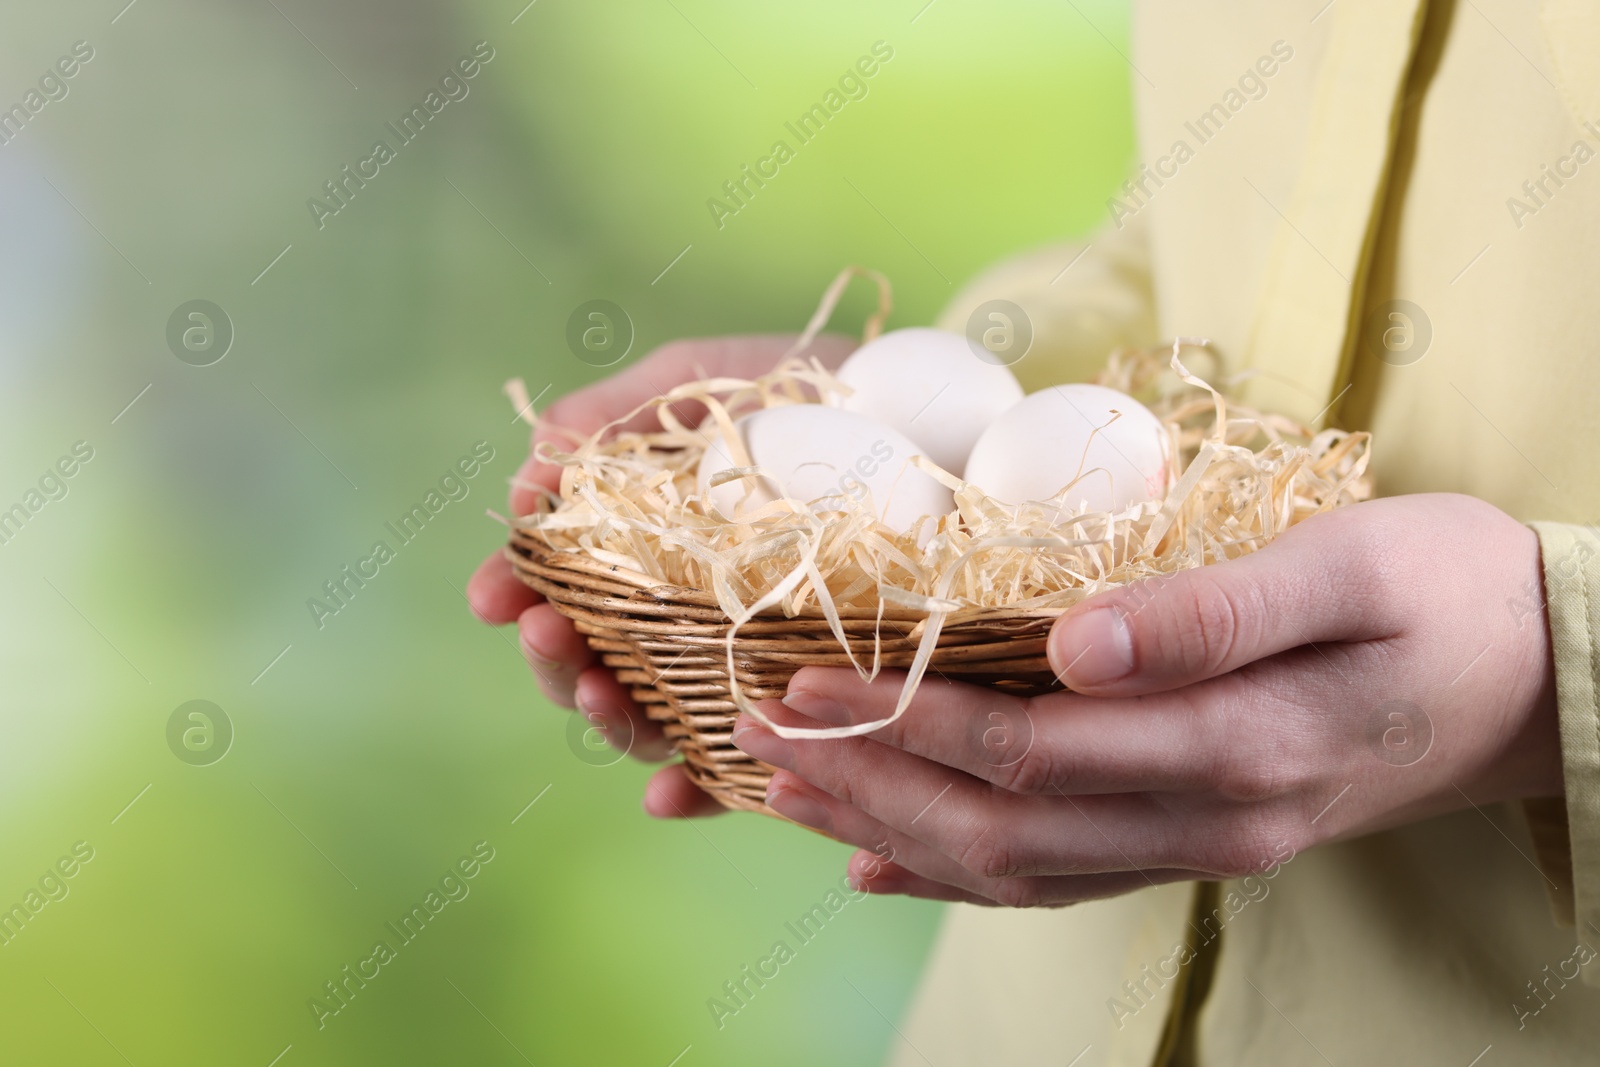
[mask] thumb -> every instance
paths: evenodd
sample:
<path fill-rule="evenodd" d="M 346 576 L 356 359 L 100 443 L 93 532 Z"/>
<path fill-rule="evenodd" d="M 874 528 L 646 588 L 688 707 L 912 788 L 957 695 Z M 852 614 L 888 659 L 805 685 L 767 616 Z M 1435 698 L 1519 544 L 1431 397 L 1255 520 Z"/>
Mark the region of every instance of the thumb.
<path fill-rule="evenodd" d="M 1394 628 L 1369 592 L 1378 587 L 1373 558 L 1363 558 L 1362 538 L 1345 536 L 1359 506 L 1344 514 L 1330 513 L 1292 528 L 1262 549 L 1242 557 L 1127 586 L 1095 596 L 1069 610 L 1053 625 L 1046 648 L 1053 671 L 1071 690 L 1097 695 L 1130 696 L 1171 690 L 1212 678 L 1263 658 L 1304 645 L 1375 637 Z"/>
<path fill-rule="evenodd" d="M 562 467 L 542 462 L 531 453 L 512 477 L 510 495 L 512 516 L 525 516 L 535 510 L 540 495 L 537 487 L 541 487 L 552 493 L 558 492 Z M 535 448 L 541 440 L 550 440 L 564 450 L 570 450 L 574 442 L 554 436 L 542 428 L 533 438 Z"/>

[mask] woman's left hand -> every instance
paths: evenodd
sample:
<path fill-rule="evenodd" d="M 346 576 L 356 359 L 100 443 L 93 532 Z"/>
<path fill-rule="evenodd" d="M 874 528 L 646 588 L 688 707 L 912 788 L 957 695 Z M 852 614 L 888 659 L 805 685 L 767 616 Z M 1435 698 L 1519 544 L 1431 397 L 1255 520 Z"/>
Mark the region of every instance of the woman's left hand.
<path fill-rule="evenodd" d="M 849 861 L 854 881 L 871 891 L 1013 906 L 1061 905 L 1179 879 L 1233 877 L 1260 871 L 1310 846 L 1493 801 L 1561 794 L 1561 761 L 1538 541 L 1530 529 L 1477 498 L 1439 494 L 1380 499 L 1311 518 L 1251 555 L 1107 592 L 1073 607 L 1050 631 L 1049 662 L 1070 690 L 1022 699 L 927 675 L 903 717 L 866 737 L 786 741 L 741 715 L 732 739 L 744 752 L 779 767 L 767 794 L 773 809 L 863 849 Z M 761 711 L 787 725 L 839 725 L 888 717 L 905 676 L 894 671 L 866 684 L 850 669 L 811 667 L 794 676 L 783 704 L 767 701 Z"/>

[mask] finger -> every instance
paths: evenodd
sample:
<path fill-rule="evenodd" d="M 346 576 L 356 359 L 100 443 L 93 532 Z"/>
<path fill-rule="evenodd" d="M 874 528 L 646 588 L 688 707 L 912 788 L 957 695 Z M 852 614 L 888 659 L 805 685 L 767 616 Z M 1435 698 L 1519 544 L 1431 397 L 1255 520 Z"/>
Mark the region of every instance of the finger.
<path fill-rule="evenodd" d="M 1147 698 L 1102 698 L 1062 692 L 1024 699 L 978 686 L 924 678 L 903 716 L 871 733 L 870 739 L 964 772 L 1015 793 L 1079 795 L 1204 789 L 1216 782 L 1227 756 L 1226 734 L 1219 727 L 1216 704 L 1188 691 Z M 835 726 L 888 719 L 897 703 L 905 676 L 901 671 L 885 672 L 869 683 L 847 668 L 805 667 L 792 678 L 782 704 L 806 716 Z"/>
<path fill-rule="evenodd" d="M 844 842 L 868 849 L 874 861 L 886 865 L 891 863 L 919 879 L 927 889 L 939 884 L 963 894 L 1012 907 L 1070 903 L 1112 895 L 1151 884 L 1159 877 L 1171 880 L 1187 872 L 1160 871 L 1062 876 L 990 876 L 976 873 L 921 841 L 883 823 L 862 810 L 816 790 L 793 774 L 777 771 L 768 790 L 768 802 L 778 813 L 812 826 Z M 934 899 L 965 899 L 969 897 L 944 895 Z"/>
<path fill-rule="evenodd" d="M 496 625 L 510 624 L 530 607 L 541 602 L 542 596 L 518 578 L 502 550 L 497 549 L 480 564 L 467 583 L 466 594 L 471 609 L 482 621 Z"/>
<path fill-rule="evenodd" d="M 1376 638 L 1395 633 L 1400 621 L 1381 606 L 1386 600 L 1367 593 L 1381 584 L 1371 578 L 1377 555 L 1366 548 L 1367 513 L 1358 505 L 1314 517 L 1286 531 L 1264 548 L 1244 556 L 1105 592 L 1073 607 L 1053 625 L 1047 646 L 1052 668 L 1070 689 L 1096 695 L 1132 695 L 1162 692 L 1212 678 L 1271 655 L 1307 644 Z"/>
<path fill-rule="evenodd" d="M 872 861 L 863 863 L 861 872 L 871 881 L 881 870 L 891 878 L 897 870 L 930 883 L 943 885 L 950 895 L 935 899 L 962 899 L 995 901 L 998 888 L 999 880 L 975 875 L 935 849 L 893 827 L 889 827 L 862 810 L 818 790 L 794 774 L 780 770 L 774 773 L 766 794 L 767 804 L 784 817 L 818 830 L 842 842 L 867 850 Z"/>
<path fill-rule="evenodd" d="M 876 895 L 903 895 L 938 901 L 967 903 L 991 907 L 997 906 L 997 901 L 937 880 L 923 877 L 896 863 L 882 861 L 871 850 L 861 849 L 852 855 L 847 864 L 847 873 L 853 886 L 862 891 Z"/>
<path fill-rule="evenodd" d="M 669 758 L 673 753 L 672 743 L 665 737 L 661 724 L 649 719 L 643 708 L 633 699 L 629 690 L 620 683 L 610 669 L 594 665 L 582 671 L 576 682 L 574 695 L 577 708 L 602 735 L 610 746 L 641 761 L 656 762 Z"/>
<path fill-rule="evenodd" d="M 986 877 L 1102 873 L 1181 865 L 1173 860 L 1186 846 L 1170 812 L 1141 795 L 1067 797 L 1023 796 L 1001 790 L 968 775 L 870 739 L 784 740 L 743 714 L 736 722 L 731 740 L 741 750 L 776 767 L 789 770 L 826 793 L 931 846 L 974 873 Z M 774 700 L 761 707 L 775 721 L 811 725 Z"/>
<path fill-rule="evenodd" d="M 539 603 L 525 610 L 518 618 L 519 639 L 525 656 L 546 696 L 563 707 L 574 707 L 574 690 L 579 674 L 593 662 L 594 656 L 583 637 L 577 633 L 571 622 L 546 603 Z"/>
<path fill-rule="evenodd" d="M 714 798 L 696 785 L 689 777 L 685 765 L 679 763 L 660 768 L 648 781 L 642 799 L 642 806 L 646 813 L 656 818 L 682 818 L 710 816 L 720 814 L 728 810 Z"/>
<path fill-rule="evenodd" d="M 519 637 L 538 666 L 566 666 L 571 668 L 574 675 L 595 661 L 595 654 L 584 637 L 578 633 L 572 621 L 562 614 L 551 604 L 539 603 L 523 611 L 518 619 Z"/>
<path fill-rule="evenodd" d="M 872 851 L 861 850 L 852 855 L 846 868 L 855 884 L 868 893 L 882 895 L 902 895 L 932 900 L 969 903 L 987 907 L 1009 906 L 996 899 L 917 874 L 893 862 L 881 862 Z M 1049 884 L 1040 887 L 1038 906 L 1057 907 L 1117 895 L 1173 880 L 1187 880 L 1197 876 L 1184 872 L 1152 872 L 1152 882 L 1121 876 L 1092 876 L 1060 879 L 1061 885 Z M 876 870 L 876 877 L 869 877 L 867 872 Z M 1041 879 L 1048 884 L 1057 880 Z"/>

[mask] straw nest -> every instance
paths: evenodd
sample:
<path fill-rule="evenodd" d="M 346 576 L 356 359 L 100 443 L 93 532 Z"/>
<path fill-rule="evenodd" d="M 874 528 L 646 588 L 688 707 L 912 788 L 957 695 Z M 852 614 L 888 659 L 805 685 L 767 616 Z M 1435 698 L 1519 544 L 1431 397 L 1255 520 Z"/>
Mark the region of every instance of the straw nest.
<path fill-rule="evenodd" d="M 543 493 L 534 513 L 513 518 L 507 553 L 518 575 L 567 617 L 677 748 L 695 781 L 728 807 L 762 811 L 770 768 L 733 747 L 729 736 L 737 712 L 746 711 L 784 736 L 837 737 L 868 733 L 903 714 L 925 673 L 1028 695 L 1060 687 L 1045 657 L 1046 632 L 1064 609 L 1096 592 L 1247 554 L 1306 517 L 1370 496 L 1368 435 L 1331 429 L 1316 432 L 1283 417 L 1244 408 L 1188 368 L 1199 360 L 1221 382 L 1218 357 L 1203 341 L 1180 339 L 1160 351 L 1115 351 L 1095 381 L 1140 398 L 1164 421 L 1176 462 L 1164 497 L 1113 514 L 1072 511 L 1070 486 L 1051 501 L 1005 505 L 919 456 L 911 461 L 954 490 L 955 509 L 903 534 L 883 526 L 867 502 L 843 494 L 810 503 L 781 499 L 729 521 L 697 496 L 696 465 L 714 437 L 735 457 L 745 452 L 732 424 L 760 407 L 833 400 L 849 391 L 803 350 L 827 320 L 851 276 L 867 275 L 879 285 L 879 308 L 865 326 L 864 341 L 876 336 L 889 310 L 888 282 L 874 272 L 851 268 L 838 277 L 788 357 L 755 379 L 712 378 L 681 384 L 564 451 L 541 443 L 541 459 L 563 467 L 559 494 Z M 877 722 L 812 730 L 770 724 L 754 702 L 783 695 L 791 674 L 807 664 L 850 666 L 868 678 L 886 668 L 907 670 L 893 715 Z M 623 432 L 616 428 L 646 409 L 659 416 L 660 432 Z M 708 413 L 693 426 L 678 418 L 680 404 L 697 400 Z M 519 411 L 532 410 L 520 381 L 506 387 Z M 727 478 L 758 477 L 747 456 Z"/>

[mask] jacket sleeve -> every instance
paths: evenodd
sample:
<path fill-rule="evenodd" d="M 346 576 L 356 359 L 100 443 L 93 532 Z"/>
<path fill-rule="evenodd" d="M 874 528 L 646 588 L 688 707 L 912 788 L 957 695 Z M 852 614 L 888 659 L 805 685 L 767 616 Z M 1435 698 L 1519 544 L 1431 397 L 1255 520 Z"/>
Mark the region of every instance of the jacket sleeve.
<path fill-rule="evenodd" d="M 1600 529 L 1570 524 L 1537 521 L 1530 524 L 1540 539 L 1544 582 L 1543 599 L 1548 620 L 1555 671 L 1565 797 L 1546 801 L 1525 801 L 1523 806 L 1541 866 L 1550 885 L 1553 908 L 1559 922 L 1577 924 L 1579 937 L 1588 944 L 1600 943 Z M 1600 962 L 1583 967 L 1585 983 L 1600 987 Z"/>
<path fill-rule="evenodd" d="M 1021 308 L 1032 325 L 1033 342 L 1025 355 L 1011 368 L 1029 393 L 1055 383 L 1085 380 L 1102 368 L 1110 351 L 1120 346 L 1149 346 L 1159 343 L 1151 278 L 1149 247 L 1143 215 L 1136 215 L 1117 226 L 1109 223 L 1084 240 L 1051 245 L 1003 261 L 979 275 L 961 290 L 937 321 L 940 328 L 966 333 L 975 311 L 991 300 L 1007 300 Z"/>

